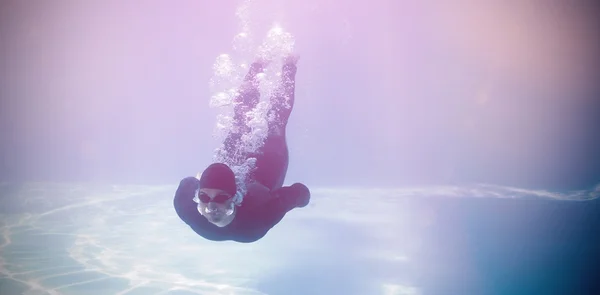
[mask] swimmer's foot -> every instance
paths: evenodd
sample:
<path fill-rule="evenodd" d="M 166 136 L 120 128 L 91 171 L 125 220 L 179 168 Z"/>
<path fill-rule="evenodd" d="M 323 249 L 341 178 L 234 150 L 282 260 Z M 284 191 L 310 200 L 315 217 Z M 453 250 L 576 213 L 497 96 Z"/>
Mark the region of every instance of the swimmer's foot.
<path fill-rule="evenodd" d="M 258 56 L 252 64 L 254 67 L 254 65 L 259 66 L 263 68 L 267 67 L 271 62 L 271 60 L 265 57 Z"/>
<path fill-rule="evenodd" d="M 290 54 L 283 58 L 283 61 L 284 65 L 293 65 L 295 66 L 300 58 L 298 54 Z"/>
<path fill-rule="evenodd" d="M 255 79 L 258 74 L 262 73 L 268 64 L 268 61 L 262 59 L 258 59 L 252 63 L 249 68 L 248 71 L 247 75 L 245 77 L 245 81 L 251 81 Z"/>
<path fill-rule="evenodd" d="M 299 59 L 299 55 L 295 54 L 291 54 L 283 57 L 282 75 L 284 87 L 286 89 L 285 92 L 290 93 L 293 91 L 289 86 L 293 86 L 296 72 L 298 67 L 296 65 Z"/>

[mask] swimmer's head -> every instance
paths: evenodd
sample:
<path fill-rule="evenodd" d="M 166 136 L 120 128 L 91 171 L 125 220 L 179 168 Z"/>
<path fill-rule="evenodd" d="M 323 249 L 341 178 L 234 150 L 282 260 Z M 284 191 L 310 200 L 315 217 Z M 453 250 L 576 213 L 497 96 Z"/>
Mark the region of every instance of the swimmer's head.
<path fill-rule="evenodd" d="M 194 199 L 198 204 L 198 211 L 212 223 L 219 226 L 225 226 L 232 220 L 235 212 L 235 206 L 234 197 L 237 191 L 235 180 L 235 176 L 233 172 L 227 165 L 220 163 L 216 163 L 210 165 L 202 174 L 200 178 L 200 185 L 198 190 Z"/>
<path fill-rule="evenodd" d="M 195 200 L 198 204 L 197 209 L 210 222 L 219 226 L 225 226 L 232 220 L 233 214 L 235 211 L 235 204 L 231 195 L 225 191 L 218 189 L 204 188 L 198 190 L 196 196 Z"/>

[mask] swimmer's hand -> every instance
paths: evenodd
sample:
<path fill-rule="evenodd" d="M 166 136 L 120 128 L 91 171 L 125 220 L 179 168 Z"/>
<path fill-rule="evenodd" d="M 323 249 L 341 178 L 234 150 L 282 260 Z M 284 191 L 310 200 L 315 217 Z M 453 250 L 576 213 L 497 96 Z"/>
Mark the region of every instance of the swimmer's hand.
<path fill-rule="evenodd" d="M 303 184 L 299 183 L 295 183 L 288 187 L 282 187 L 273 191 L 274 194 L 279 198 L 283 200 L 289 204 L 290 209 L 295 207 L 300 208 L 304 207 L 309 204 L 310 198 L 310 192 L 308 188 Z"/>

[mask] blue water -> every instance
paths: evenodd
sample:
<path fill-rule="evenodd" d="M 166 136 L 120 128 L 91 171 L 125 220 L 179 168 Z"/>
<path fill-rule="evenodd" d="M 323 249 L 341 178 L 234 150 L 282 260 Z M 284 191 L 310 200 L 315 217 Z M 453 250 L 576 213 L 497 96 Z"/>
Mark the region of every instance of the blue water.
<path fill-rule="evenodd" d="M 451 187 L 420 187 L 389 189 L 314 188 L 312 202 L 308 207 L 293 211 L 263 239 L 253 244 L 219 243 L 203 240 L 176 217 L 170 205 L 175 186 L 130 186 L 75 184 L 32 183 L 19 185 L 3 184 L 1 194 L 1 226 L 0 294 L 345 294 L 596 294 L 600 290 L 594 280 L 600 271 L 600 203 L 598 199 L 584 200 L 598 195 L 597 191 L 562 194 L 493 186 Z"/>

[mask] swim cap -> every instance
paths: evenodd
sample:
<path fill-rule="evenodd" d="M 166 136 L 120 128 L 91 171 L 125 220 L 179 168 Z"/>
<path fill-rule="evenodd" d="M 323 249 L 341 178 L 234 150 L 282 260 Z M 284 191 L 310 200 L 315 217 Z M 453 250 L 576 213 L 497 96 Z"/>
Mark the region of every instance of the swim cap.
<path fill-rule="evenodd" d="M 200 183 L 199 187 L 201 188 L 220 189 L 228 193 L 232 196 L 235 196 L 237 189 L 235 180 L 235 176 L 232 170 L 226 165 L 222 163 L 213 163 L 205 169 L 200 178 Z"/>

